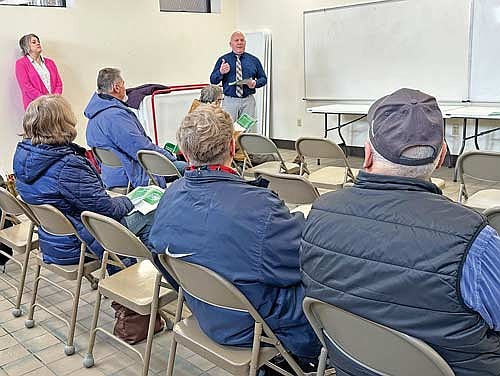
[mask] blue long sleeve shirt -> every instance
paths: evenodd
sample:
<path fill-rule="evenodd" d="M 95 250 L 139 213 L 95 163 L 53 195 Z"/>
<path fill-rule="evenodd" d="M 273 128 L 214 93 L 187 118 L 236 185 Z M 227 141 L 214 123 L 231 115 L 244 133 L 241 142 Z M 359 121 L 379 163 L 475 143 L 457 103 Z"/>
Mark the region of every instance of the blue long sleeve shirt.
<path fill-rule="evenodd" d="M 232 97 L 237 97 L 236 92 L 236 86 L 231 86 L 228 84 L 236 81 L 236 55 L 233 51 L 218 58 L 210 78 L 210 82 L 215 85 L 219 84 L 222 81 L 224 95 Z M 242 86 L 243 90 L 243 97 L 246 97 L 252 94 L 255 94 L 257 88 L 264 87 L 267 83 L 267 77 L 258 58 L 246 52 L 240 55 L 240 59 L 242 68 L 242 79 L 252 79 L 256 80 L 256 87 L 252 89 L 245 85 Z M 220 69 L 223 58 L 230 66 L 230 71 L 224 75 L 220 73 Z"/>
<path fill-rule="evenodd" d="M 473 243 L 468 253 L 463 267 L 460 285 L 462 297 L 466 305 L 473 310 L 479 313 L 491 328 L 496 331 L 500 331 L 500 238 L 497 232 L 491 226 L 486 226 L 477 237 Z"/>

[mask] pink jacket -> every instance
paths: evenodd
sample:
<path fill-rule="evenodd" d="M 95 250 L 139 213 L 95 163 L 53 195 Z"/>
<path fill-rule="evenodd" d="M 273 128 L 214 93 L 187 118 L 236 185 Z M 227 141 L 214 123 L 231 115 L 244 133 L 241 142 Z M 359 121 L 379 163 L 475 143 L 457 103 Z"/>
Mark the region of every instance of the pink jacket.
<path fill-rule="evenodd" d="M 24 56 L 16 61 L 16 76 L 23 97 L 24 109 L 35 99 L 43 95 L 49 94 L 49 93 L 38 73 L 27 56 Z M 50 74 L 51 92 L 50 94 L 62 94 L 63 84 L 54 61 L 48 58 L 43 57 L 45 64 Z"/>

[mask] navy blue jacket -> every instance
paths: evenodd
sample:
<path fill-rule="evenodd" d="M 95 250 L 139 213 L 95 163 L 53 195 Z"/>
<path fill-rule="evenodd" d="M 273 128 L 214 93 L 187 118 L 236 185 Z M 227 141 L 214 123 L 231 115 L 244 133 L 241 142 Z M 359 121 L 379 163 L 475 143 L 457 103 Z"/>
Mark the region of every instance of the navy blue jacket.
<path fill-rule="evenodd" d="M 93 252 L 100 256 L 103 252 L 102 248 L 84 227 L 79 216 L 85 209 L 111 217 L 119 221 L 134 207 L 127 197 L 110 198 L 106 193 L 102 182 L 97 172 L 83 154 L 85 150 L 75 144 L 57 146 L 53 145 L 32 145 L 30 141 L 26 139 L 18 144 L 14 157 L 14 167 L 17 189 L 23 200 L 31 204 L 51 204 L 62 212 L 72 223 L 84 241 L 89 245 Z M 80 243 L 75 236 L 57 237 L 41 230 L 39 234 L 40 245 L 45 262 L 62 265 L 75 264 L 79 262 Z"/>
<path fill-rule="evenodd" d="M 98 147 L 113 151 L 121 159 L 123 167 L 118 168 L 102 166 L 102 178 L 107 188 L 126 186 L 130 180 L 133 187 L 148 185 L 149 179 L 146 173 L 137 161 L 137 151 L 142 150 L 151 150 L 159 152 L 166 156 L 172 161 L 177 160 L 174 156 L 164 149 L 152 143 L 146 134 L 141 124 L 132 110 L 121 101 L 109 95 L 94 93 L 84 113 L 89 120 L 87 125 L 86 136 L 87 144 L 91 147 Z M 159 185 L 165 186 L 164 179 L 159 177 Z"/>
<path fill-rule="evenodd" d="M 195 170 L 185 172 L 185 176 L 172 184 L 165 192 L 156 212 L 155 221 L 150 233 L 150 242 L 157 252 L 163 252 L 167 249 L 174 254 L 192 253 L 186 260 L 209 268 L 220 274 L 238 287 L 252 303 L 283 343 L 288 350 L 301 357 L 313 357 L 319 354 L 319 343 L 302 310 L 304 288 L 301 283 L 299 265 L 299 244 L 304 221 L 303 214 L 291 214 L 282 201 L 272 192 L 266 188 L 253 186 L 238 176 L 222 171 Z M 229 345 L 252 346 L 254 323 L 247 313 L 224 310 L 186 296 L 187 304 L 197 318 L 203 331 L 216 342 Z"/>
<path fill-rule="evenodd" d="M 233 51 L 222 56 L 217 60 L 210 78 L 210 82 L 215 85 L 220 83 L 222 81 L 224 95 L 232 97 L 237 97 L 236 92 L 236 86 L 229 86 L 229 83 L 236 81 L 236 56 Z M 255 94 L 257 88 L 264 87 L 267 83 L 267 77 L 258 58 L 250 54 L 245 52 L 240 57 L 242 68 L 242 78 L 246 80 L 250 78 L 256 80 L 256 87 L 252 89 L 245 85 L 242 86 L 243 90 L 243 97 L 246 97 L 252 94 Z M 230 66 L 230 71 L 223 75 L 220 72 L 220 68 L 223 58 Z"/>

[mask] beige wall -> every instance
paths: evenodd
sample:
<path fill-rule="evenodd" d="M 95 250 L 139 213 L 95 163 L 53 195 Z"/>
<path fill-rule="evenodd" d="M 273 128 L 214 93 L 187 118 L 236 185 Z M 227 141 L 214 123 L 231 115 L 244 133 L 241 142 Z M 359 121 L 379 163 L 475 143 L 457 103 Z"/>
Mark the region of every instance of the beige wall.
<path fill-rule="evenodd" d="M 21 35 L 32 32 L 40 36 L 46 56 L 55 59 L 64 82 L 64 94 L 72 104 L 79 121 L 77 142 L 84 144 L 84 129 L 86 122 L 82 112 L 95 88 L 95 80 L 98 69 L 107 66 L 114 66 L 122 68 L 128 87 L 150 82 L 170 84 L 207 82 L 216 57 L 227 48 L 228 36 L 235 26 L 238 3 L 233 0 L 224 0 L 222 14 L 205 14 L 159 13 L 158 0 L 77 0 L 72 8 L 65 9 L 0 6 L 0 92 L 0 128 L 2 137 L 0 159 L 0 166 L 10 172 L 12 156 L 22 128 L 21 122 L 23 110 L 21 97 L 14 74 L 14 63 L 19 56 L 18 41 Z"/>

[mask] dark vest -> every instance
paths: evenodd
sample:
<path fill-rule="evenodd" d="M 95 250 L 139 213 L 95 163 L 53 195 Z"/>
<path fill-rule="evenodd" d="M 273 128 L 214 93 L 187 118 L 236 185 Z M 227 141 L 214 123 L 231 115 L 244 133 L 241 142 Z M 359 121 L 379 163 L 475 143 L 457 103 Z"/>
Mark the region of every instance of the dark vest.
<path fill-rule="evenodd" d="M 362 170 L 354 187 L 327 194 L 316 201 L 309 215 L 303 235 L 301 254 L 301 263 L 307 295 L 333 304 L 361 316 L 423 340 L 431 346 L 446 360 L 457 376 L 500 376 L 500 334 L 491 330 L 479 314 L 469 309 L 463 301 L 460 289 L 461 272 L 469 248 L 486 223 L 481 215 L 447 199 L 435 185 L 421 180 L 369 174 Z M 336 375 L 372 375 L 358 370 L 344 359 L 337 359 L 342 365 Z M 329 354 L 336 366 L 335 354 Z"/>

